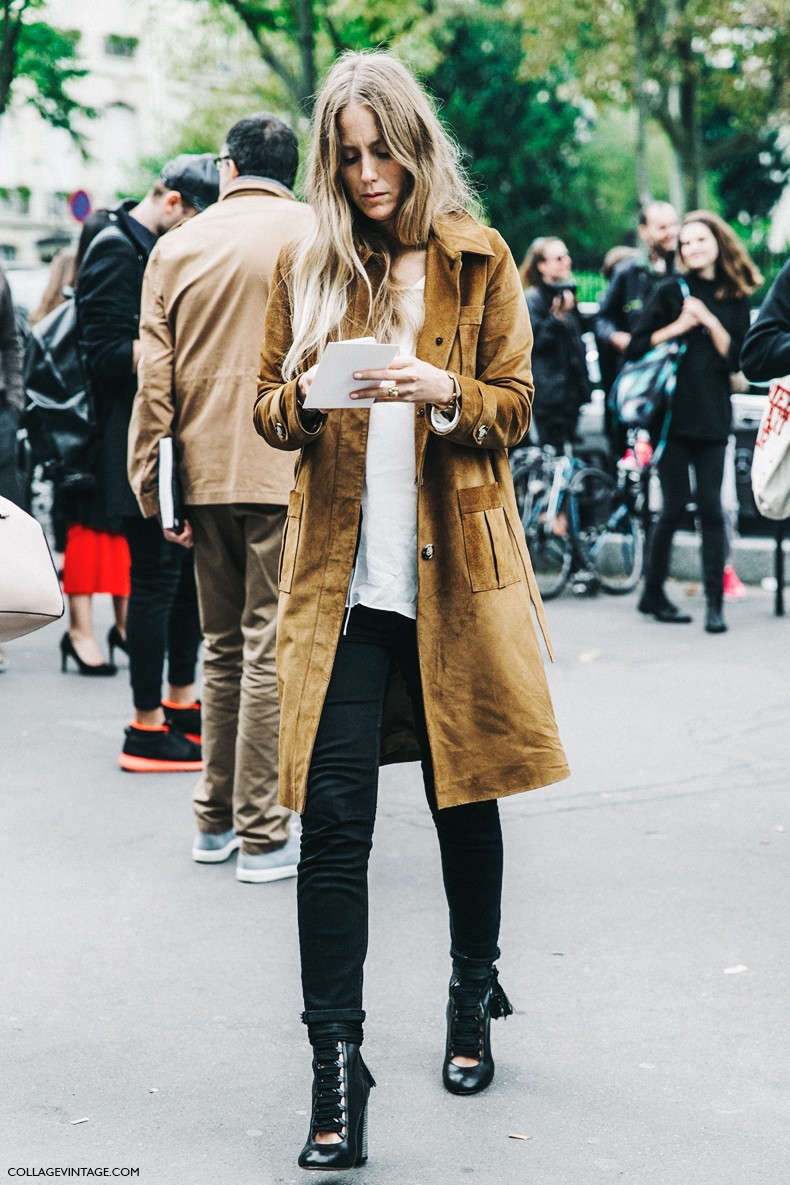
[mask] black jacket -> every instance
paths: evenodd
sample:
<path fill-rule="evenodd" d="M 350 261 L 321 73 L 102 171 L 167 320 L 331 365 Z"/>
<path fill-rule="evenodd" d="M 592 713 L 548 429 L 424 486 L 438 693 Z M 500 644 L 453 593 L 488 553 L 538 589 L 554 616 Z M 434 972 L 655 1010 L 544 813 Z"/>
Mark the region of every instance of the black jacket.
<path fill-rule="evenodd" d="M 755 382 L 767 382 L 790 374 L 790 261 L 788 261 L 777 276 L 764 301 L 757 317 L 746 336 L 741 356 L 741 366 L 748 379 Z"/>
<path fill-rule="evenodd" d="M 611 336 L 616 332 L 626 332 L 632 335 L 648 299 L 661 277 L 648 264 L 645 257 L 637 256 L 626 260 L 616 267 L 600 300 L 599 309 L 594 321 L 594 332 L 598 346 L 603 388 L 608 392 L 624 361 L 624 355 L 610 344 Z M 667 274 L 673 274 L 673 265 L 670 259 Z"/>
<path fill-rule="evenodd" d="M 25 405 L 25 398 L 22 374 L 22 360 L 15 313 L 10 288 L 4 272 L 0 268 L 0 405 L 5 405 L 13 409 L 15 413 L 21 414 Z"/>
<path fill-rule="evenodd" d="M 741 349 L 749 324 L 749 302 L 747 297 L 720 299 L 715 296 L 716 281 L 685 276 L 691 295 L 701 300 L 715 315 L 730 335 L 731 341 L 727 359 L 717 351 L 707 330 L 699 325 L 678 339 L 687 346 L 679 365 L 669 436 L 726 443 L 731 423 L 730 374 L 738 369 Z M 676 320 L 682 308 L 683 297 L 677 277 L 666 277 L 655 287 L 636 326 L 626 358 L 640 358 L 651 348 L 650 339 L 653 333 Z"/>
<path fill-rule="evenodd" d="M 76 291 L 80 335 L 98 408 L 101 431 L 101 452 L 96 495 L 90 508 L 80 507 L 78 520 L 105 529 L 119 528 L 116 520 L 124 516 L 139 517 L 140 511 L 127 479 L 127 439 L 132 406 L 137 387 L 137 377 L 133 369 L 133 343 L 139 336 L 140 303 L 144 270 L 157 237 L 128 215 L 134 202 L 117 207 L 112 225 L 123 233 L 101 232 L 90 246 L 79 272 Z"/>
<path fill-rule="evenodd" d="M 534 338 L 532 353 L 532 365 L 535 390 L 533 413 L 537 423 L 563 424 L 573 430 L 581 404 L 590 400 L 591 386 L 586 366 L 585 349 L 581 336 L 585 328 L 582 317 L 575 307 L 564 317 L 556 317 L 550 309 L 557 292 L 540 281 L 537 287 L 528 289 L 526 296 Z"/>

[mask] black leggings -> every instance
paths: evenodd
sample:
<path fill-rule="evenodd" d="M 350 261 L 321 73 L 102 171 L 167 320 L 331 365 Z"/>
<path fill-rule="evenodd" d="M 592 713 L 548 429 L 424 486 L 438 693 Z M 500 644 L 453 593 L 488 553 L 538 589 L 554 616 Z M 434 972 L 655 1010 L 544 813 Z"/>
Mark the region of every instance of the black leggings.
<path fill-rule="evenodd" d="M 499 814 L 496 799 L 438 810 L 424 714 L 417 651 L 415 622 L 399 614 L 357 606 L 351 611 L 345 632 L 340 639 L 311 760 L 302 832 L 297 894 L 305 1020 L 313 1042 L 327 1025 L 354 1026 L 345 1039 L 361 1039 L 363 966 L 368 942 L 367 868 L 375 820 L 383 704 L 392 665 L 396 664 L 403 673 L 413 707 L 420 745 L 425 792 L 438 834 L 444 882 L 450 917 L 451 954 L 491 963 L 497 958 L 503 857 Z M 404 855 L 403 876 L 408 876 L 409 855 Z"/>
<path fill-rule="evenodd" d="M 165 654 L 168 658 L 168 681 L 172 686 L 183 687 L 194 683 L 198 651 L 201 639 L 192 551 L 165 539 L 157 519 L 125 518 L 124 529 L 131 555 L 131 590 L 127 619 L 127 638 L 130 674 L 134 706 L 139 711 L 151 711 L 160 707 Z"/>
<path fill-rule="evenodd" d="M 669 438 L 658 465 L 664 506 L 653 532 L 645 587 L 652 592 L 659 592 L 667 578 L 673 536 L 681 521 L 690 497 L 689 466 L 693 465 L 696 478 L 696 500 L 702 533 L 702 562 L 705 593 L 709 600 L 718 600 L 722 597 L 723 575 L 727 552 L 726 528 L 721 502 L 721 492 L 726 444 L 681 438 Z"/>

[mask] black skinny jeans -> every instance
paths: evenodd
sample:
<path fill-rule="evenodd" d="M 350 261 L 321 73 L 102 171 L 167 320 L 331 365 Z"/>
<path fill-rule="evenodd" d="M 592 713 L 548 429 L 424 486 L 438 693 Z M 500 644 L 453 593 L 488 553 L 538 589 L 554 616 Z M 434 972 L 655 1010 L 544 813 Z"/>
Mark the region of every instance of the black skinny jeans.
<path fill-rule="evenodd" d="M 498 955 L 503 852 L 498 806 L 496 799 L 438 810 L 422 700 L 415 622 L 399 614 L 357 606 L 351 611 L 345 632 L 340 639 L 312 756 L 302 828 L 297 894 L 305 1020 L 313 1043 L 328 1032 L 361 1040 L 363 967 L 368 941 L 368 903 L 367 870 L 375 819 L 383 705 L 390 671 L 394 663 L 402 670 L 413 706 L 420 744 L 425 792 L 437 831 L 450 918 L 451 955 L 491 964 Z"/>
<path fill-rule="evenodd" d="M 157 519 L 125 518 L 124 529 L 131 555 L 131 589 L 127 618 L 127 638 L 130 674 L 134 706 L 137 711 L 152 711 L 160 707 L 165 654 L 168 658 L 168 682 L 180 688 L 194 682 L 201 635 L 194 575 L 193 552 L 165 539 Z"/>
<path fill-rule="evenodd" d="M 663 509 L 654 529 L 646 578 L 646 589 L 652 593 L 659 593 L 667 577 L 673 536 L 679 525 L 690 497 L 689 465 L 693 465 L 696 478 L 696 499 L 702 534 L 702 561 L 705 596 L 710 601 L 718 601 L 722 598 L 723 575 L 727 552 L 726 528 L 721 501 L 721 492 L 726 444 L 683 438 L 670 438 L 658 463 L 663 499 Z"/>

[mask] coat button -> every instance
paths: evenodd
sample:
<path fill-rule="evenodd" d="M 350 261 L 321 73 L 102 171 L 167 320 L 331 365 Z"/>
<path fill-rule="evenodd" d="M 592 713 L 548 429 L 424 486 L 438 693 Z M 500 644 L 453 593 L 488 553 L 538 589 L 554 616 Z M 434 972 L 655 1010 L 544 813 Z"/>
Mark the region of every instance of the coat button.
<path fill-rule="evenodd" d="M 482 424 L 478 429 L 475 435 L 478 441 L 482 441 L 488 433 L 488 427 Z"/>
<path fill-rule="evenodd" d="M 421 555 L 424 560 L 429 560 L 433 557 L 434 553 L 434 547 L 431 543 L 422 549 Z"/>
<path fill-rule="evenodd" d="M 286 434 L 286 430 L 281 422 L 276 422 L 275 427 L 275 431 L 277 436 L 281 439 L 285 439 Z"/>
<path fill-rule="evenodd" d="M 425 413 L 425 411 L 424 407 L 420 407 L 417 412 L 418 417 L 424 417 Z"/>
<path fill-rule="evenodd" d="M 438 346 L 443 344 L 443 337 L 439 336 L 435 338 L 435 344 Z"/>

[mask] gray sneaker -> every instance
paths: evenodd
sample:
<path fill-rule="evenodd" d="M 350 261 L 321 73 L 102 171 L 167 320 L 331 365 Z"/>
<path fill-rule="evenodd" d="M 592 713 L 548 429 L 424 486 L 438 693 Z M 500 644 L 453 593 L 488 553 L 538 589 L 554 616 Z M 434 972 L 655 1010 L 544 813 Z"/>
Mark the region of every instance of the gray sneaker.
<path fill-rule="evenodd" d="M 247 883 L 264 883 L 296 876 L 300 850 L 300 833 L 293 828 L 289 838 L 283 847 L 258 855 L 246 854 L 240 851 L 237 858 L 236 875 L 237 880 Z"/>
<path fill-rule="evenodd" d="M 192 851 L 193 860 L 202 863 L 217 863 L 226 861 L 241 845 L 241 839 L 237 837 L 235 830 L 232 828 L 222 833 L 216 834 L 198 832 L 193 844 Z"/>

